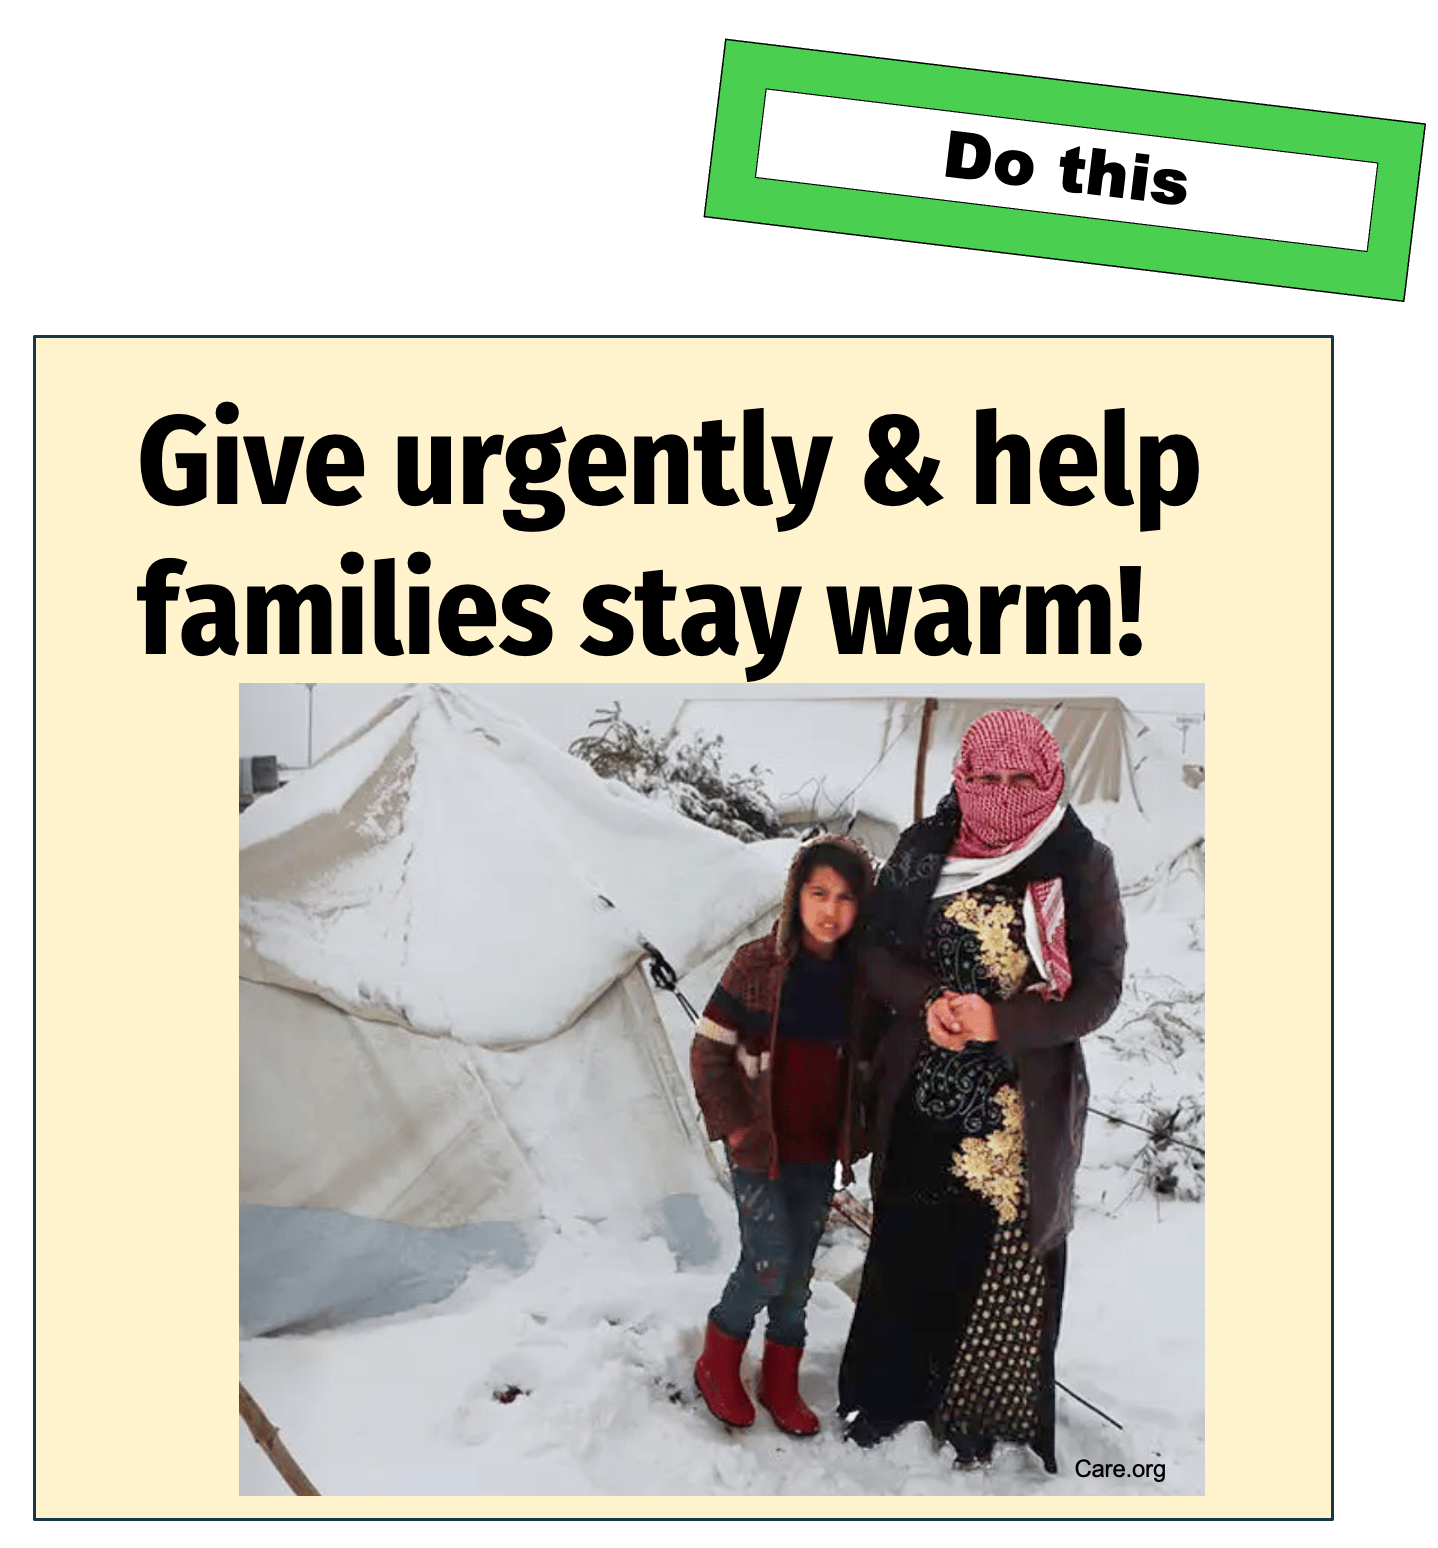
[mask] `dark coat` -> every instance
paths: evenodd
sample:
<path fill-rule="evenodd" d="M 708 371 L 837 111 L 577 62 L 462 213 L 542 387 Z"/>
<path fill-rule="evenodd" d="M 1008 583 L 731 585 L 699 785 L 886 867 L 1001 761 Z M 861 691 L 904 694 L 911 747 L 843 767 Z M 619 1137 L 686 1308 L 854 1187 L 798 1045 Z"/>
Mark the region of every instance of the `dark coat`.
<path fill-rule="evenodd" d="M 1023 1107 L 1030 1196 L 1030 1235 L 1036 1251 L 1043 1253 L 1061 1242 L 1072 1225 L 1074 1179 L 1080 1159 L 1089 1088 L 1079 1039 L 1105 1023 L 1117 1005 L 1122 987 L 1126 940 L 1119 891 L 1111 854 L 1070 809 L 1048 841 L 1006 876 L 1024 884 L 1056 877 L 1062 879 L 1072 984 L 1063 1000 L 1050 1000 L 1028 991 L 992 1006 L 998 1044 L 1017 1069 Z M 951 792 L 931 816 L 907 829 L 877 879 L 868 950 L 871 955 L 888 950 L 909 974 L 905 999 L 911 1008 L 917 986 L 937 987 L 922 964 L 923 943 L 932 891 L 957 832 L 960 807 Z M 900 1008 L 874 1052 L 866 1102 L 874 1153 L 872 1185 L 878 1199 L 883 1159 L 896 1106 L 927 1038 L 922 1010 Z"/>
<path fill-rule="evenodd" d="M 734 1167 L 778 1174 L 778 1152 L 772 1114 L 773 1068 L 781 994 L 786 974 L 800 948 L 797 912 L 797 874 L 807 846 L 796 852 L 775 926 L 769 934 L 746 944 L 733 957 L 708 1001 L 691 1046 L 691 1074 L 708 1138 L 721 1140 L 742 1129 L 744 1135 L 729 1154 Z M 858 1097 L 868 1073 L 862 1060 L 882 1013 L 861 980 L 856 948 L 844 953 L 852 965 L 849 1038 L 845 1053 L 845 1101 L 838 1156 L 846 1185 L 853 1180 L 852 1163 L 868 1151 L 857 1117 Z M 857 844 L 827 835 L 823 840 L 850 850 L 862 861 L 867 891 L 870 874 L 868 858 Z M 862 929 L 865 898 L 861 898 L 853 948 Z"/>

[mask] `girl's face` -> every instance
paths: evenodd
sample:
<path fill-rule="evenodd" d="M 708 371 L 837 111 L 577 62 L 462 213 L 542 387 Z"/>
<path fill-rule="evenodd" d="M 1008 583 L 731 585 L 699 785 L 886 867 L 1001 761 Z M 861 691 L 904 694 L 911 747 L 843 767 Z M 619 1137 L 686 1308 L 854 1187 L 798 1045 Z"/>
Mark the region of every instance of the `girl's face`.
<path fill-rule="evenodd" d="M 799 909 L 803 947 L 820 958 L 831 957 L 837 945 L 852 929 L 858 914 L 858 901 L 848 882 L 833 867 L 818 865 L 806 878 L 800 890 Z"/>

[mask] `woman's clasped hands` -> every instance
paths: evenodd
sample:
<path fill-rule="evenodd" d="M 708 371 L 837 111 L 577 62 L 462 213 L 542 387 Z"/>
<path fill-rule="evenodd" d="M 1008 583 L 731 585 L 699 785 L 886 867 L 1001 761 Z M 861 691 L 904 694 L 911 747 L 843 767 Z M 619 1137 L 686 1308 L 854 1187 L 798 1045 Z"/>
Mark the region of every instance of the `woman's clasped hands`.
<path fill-rule="evenodd" d="M 993 1042 L 997 1038 L 991 1005 L 978 995 L 944 991 L 929 1003 L 926 1018 L 928 1037 L 936 1046 L 954 1051 L 960 1050 L 970 1042 Z"/>

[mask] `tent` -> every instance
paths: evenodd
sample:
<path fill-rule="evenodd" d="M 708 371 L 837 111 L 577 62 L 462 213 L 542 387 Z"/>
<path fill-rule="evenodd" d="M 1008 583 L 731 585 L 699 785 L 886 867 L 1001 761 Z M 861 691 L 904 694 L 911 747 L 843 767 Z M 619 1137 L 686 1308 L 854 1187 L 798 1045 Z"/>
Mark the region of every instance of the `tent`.
<path fill-rule="evenodd" d="M 1046 725 L 1061 746 L 1069 776 L 1068 797 L 1078 805 L 1120 801 L 1133 794 L 1134 739 L 1140 725 L 1116 696 L 1054 698 L 909 695 L 884 697 L 825 697 L 755 700 L 689 699 L 674 721 L 680 732 L 697 727 L 723 736 L 728 764 L 735 767 L 761 766 L 785 824 L 830 828 L 848 832 L 880 856 L 888 855 L 899 833 L 915 818 L 916 791 L 921 814 L 931 811 L 949 783 L 954 756 L 970 723 L 1001 703 L 1028 711 Z"/>
<path fill-rule="evenodd" d="M 683 1260 L 703 1263 L 718 1245 L 706 1210 L 727 1206 L 645 971 L 645 941 L 653 941 L 681 974 L 754 933 L 781 890 L 792 844 L 740 845 L 614 784 L 461 688 L 408 690 L 310 770 L 253 804 L 240 819 L 240 1322 L 244 1335 L 325 1327 L 442 1298 L 479 1262 L 524 1265 L 545 1222 L 584 1221 L 606 1231 L 665 1236 Z"/>

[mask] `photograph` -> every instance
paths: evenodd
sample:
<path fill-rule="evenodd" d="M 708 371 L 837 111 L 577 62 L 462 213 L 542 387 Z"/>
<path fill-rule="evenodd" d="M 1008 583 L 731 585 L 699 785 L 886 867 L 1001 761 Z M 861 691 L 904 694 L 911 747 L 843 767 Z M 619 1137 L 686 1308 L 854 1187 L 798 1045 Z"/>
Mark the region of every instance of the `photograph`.
<path fill-rule="evenodd" d="M 1205 688 L 1197 683 L 1031 685 L 385 684 L 239 683 L 239 1493 L 408 1496 L 1202 1496 L 1205 1485 Z"/>

